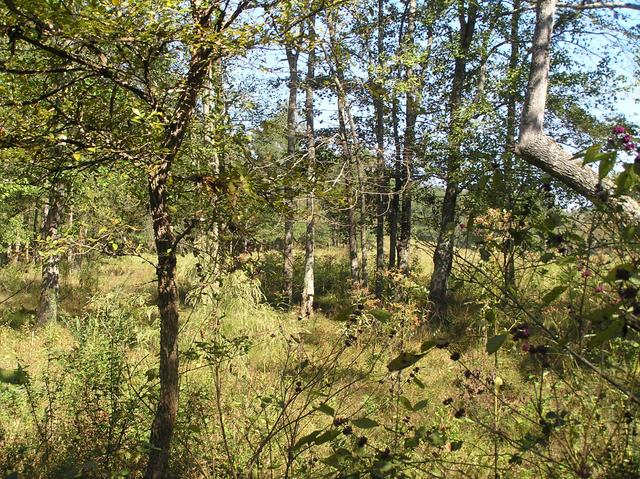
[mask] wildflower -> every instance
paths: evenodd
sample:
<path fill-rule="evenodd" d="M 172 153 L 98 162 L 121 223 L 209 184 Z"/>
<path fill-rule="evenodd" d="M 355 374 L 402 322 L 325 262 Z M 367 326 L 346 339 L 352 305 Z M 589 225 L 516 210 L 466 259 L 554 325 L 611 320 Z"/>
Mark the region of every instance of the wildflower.
<path fill-rule="evenodd" d="M 603 293 L 604 291 L 604 285 L 600 284 L 595 288 L 595 292 L 598 293 Z"/>
<path fill-rule="evenodd" d="M 622 134 L 626 132 L 626 130 L 623 126 L 619 125 L 616 125 L 613 129 L 613 133 L 616 134 Z"/>
<path fill-rule="evenodd" d="M 636 144 L 632 142 L 629 142 L 625 144 L 625 149 L 628 151 L 632 151 L 636 149 Z"/>
<path fill-rule="evenodd" d="M 591 270 L 587 268 L 581 274 L 582 277 L 585 278 L 591 277 L 593 273 L 592 272 Z"/>

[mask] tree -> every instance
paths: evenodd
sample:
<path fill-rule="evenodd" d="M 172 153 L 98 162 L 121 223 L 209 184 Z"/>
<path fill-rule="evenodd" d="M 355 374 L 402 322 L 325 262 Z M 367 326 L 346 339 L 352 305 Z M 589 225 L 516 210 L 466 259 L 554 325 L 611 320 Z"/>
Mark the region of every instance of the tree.
<path fill-rule="evenodd" d="M 603 205 L 616 211 L 621 211 L 624 217 L 636 224 L 640 219 L 640 204 L 632 197 L 615 195 L 615 186 L 605 178 L 600 178 L 598 174 L 587 166 L 582 166 L 581 161 L 565 150 L 543 131 L 544 120 L 549 80 L 551 38 L 553 31 L 554 14 L 558 5 L 557 0 L 539 0 L 537 4 L 535 29 L 532 41 L 531 63 L 527 90 L 521 118 L 518 142 L 514 148 L 515 153 L 531 164 L 541 169 L 595 203 Z"/>

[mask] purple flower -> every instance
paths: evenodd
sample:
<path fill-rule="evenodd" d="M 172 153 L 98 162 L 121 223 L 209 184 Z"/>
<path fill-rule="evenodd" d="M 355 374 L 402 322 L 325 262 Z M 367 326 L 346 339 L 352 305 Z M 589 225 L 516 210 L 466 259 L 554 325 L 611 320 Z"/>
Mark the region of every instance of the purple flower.
<path fill-rule="evenodd" d="M 616 125 L 613 129 L 613 133 L 616 134 L 621 134 L 626 132 L 624 131 L 626 131 L 624 127 L 620 125 Z"/>
<path fill-rule="evenodd" d="M 635 143 L 630 142 L 625 144 L 625 149 L 629 151 L 635 150 L 636 148 L 636 147 Z"/>
<path fill-rule="evenodd" d="M 627 143 L 631 142 L 632 138 L 631 135 L 627 134 L 626 134 L 622 137 L 622 141 L 625 143 Z"/>

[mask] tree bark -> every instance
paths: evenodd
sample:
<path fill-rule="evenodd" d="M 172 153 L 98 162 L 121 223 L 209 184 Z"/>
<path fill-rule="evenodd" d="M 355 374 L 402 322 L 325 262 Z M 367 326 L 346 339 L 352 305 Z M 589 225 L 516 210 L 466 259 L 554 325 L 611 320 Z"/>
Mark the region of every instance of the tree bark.
<path fill-rule="evenodd" d="M 417 111 L 419 104 L 416 93 L 411 86 L 406 93 L 406 112 L 403 157 L 403 172 L 405 176 L 402 195 L 402 204 L 400 224 L 399 259 L 399 268 L 405 275 L 409 273 L 410 263 L 410 247 L 412 215 L 412 187 L 413 161 L 415 142 L 415 126 L 417 118 Z M 416 0 L 408 0 L 407 21 L 405 48 L 412 49 L 415 44 L 414 38 L 415 34 L 415 22 L 417 6 Z M 414 67 L 407 69 L 407 80 L 412 79 L 415 75 Z"/>
<path fill-rule="evenodd" d="M 503 197 L 504 207 L 507 211 L 513 211 L 513 195 L 510 187 L 513 173 L 513 153 L 510 148 L 516 138 L 516 104 L 518 83 L 517 74 L 519 59 L 520 42 L 519 29 L 521 0 L 514 0 L 509 39 L 511 46 L 509 61 L 509 77 L 511 81 L 507 98 L 507 109 L 504 158 L 503 163 L 504 182 L 506 186 Z M 505 241 L 503 250 L 504 266 L 504 278 L 505 288 L 508 290 L 515 286 L 516 279 L 515 266 L 515 255 L 513 238 L 509 237 Z"/>
<path fill-rule="evenodd" d="M 442 207 L 439 232 L 433 259 L 434 267 L 430 287 L 430 300 L 432 304 L 432 317 L 442 319 L 446 317 L 448 306 L 448 280 L 450 276 L 453 262 L 455 235 L 455 226 L 457 199 L 460 191 L 458 174 L 461 162 L 460 142 L 462 125 L 459 114 L 461 110 L 466 73 L 467 58 L 474 32 L 478 6 L 473 2 L 468 5 L 468 12 L 464 11 L 464 3 L 460 5 L 459 20 L 459 54 L 456 58 L 449 107 L 450 122 L 449 127 L 449 155 L 447 161 L 447 168 L 446 187 Z"/>
<path fill-rule="evenodd" d="M 403 177 L 402 173 L 403 169 L 402 162 L 402 146 L 399 131 L 398 111 L 399 107 L 397 98 L 394 97 L 392 101 L 392 119 L 394 146 L 394 186 L 392 194 L 389 215 L 390 242 L 388 267 L 391 269 L 398 267 L 398 221 L 400 213 L 400 198 L 402 189 Z"/>
<path fill-rule="evenodd" d="M 59 272 L 60 254 L 55 252 L 56 244 L 59 238 L 59 228 L 62 215 L 62 188 L 58 185 L 52 185 L 48 202 L 43 209 L 43 229 L 42 236 L 45 243 L 43 263 L 42 264 L 42 278 L 40 296 L 37 311 L 37 326 L 41 327 L 50 322 L 55 322 L 58 316 L 59 296 Z"/>
<path fill-rule="evenodd" d="M 337 98 L 339 130 L 343 152 L 347 162 L 347 167 L 345 177 L 348 206 L 347 212 L 348 226 L 348 241 L 350 262 L 351 278 L 353 285 L 360 285 L 363 279 L 358 258 L 358 244 L 356 214 L 356 206 L 358 202 L 358 193 L 354 186 L 354 169 L 359 180 L 359 165 L 355 157 L 359 154 L 353 150 L 357 147 L 357 141 L 354 122 L 347 105 L 347 95 L 344 86 L 344 73 L 340 57 L 335 50 L 337 43 L 334 19 L 330 13 L 327 17 L 327 25 L 333 57 L 326 56 L 330 66 L 333 62 L 332 73 L 336 89 Z M 366 250 L 362 259 L 366 262 Z M 364 239 L 361 232 L 361 241 Z"/>
<path fill-rule="evenodd" d="M 377 148 L 377 177 L 379 194 L 377 198 L 376 219 L 376 264 L 375 297 L 381 299 L 383 291 L 383 275 L 385 267 L 384 238 L 385 229 L 384 224 L 384 218 L 387 208 L 388 198 L 387 194 L 388 184 L 386 173 L 384 154 L 384 108 L 382 92 L 384 87 L 384 79 L 377 78 L 373 100 L 376 120 L 375 129 Z M 383 65 L 384 45 L 384 0 L 377 0 L 377 62 L 381 73 Z"/>
<path fill-rule="evenodd" d="M 220 177 L 221 161 L 219 147 L 220 135 L 216 129 L 215 119 L 226 118 L 226 114 L 224 102 L 223 75 L 222 58 L 210 59 L 205 83 L 202 107 L 205 129 L 205 142 L 212 148 L 209 162 L 211 173 L 216 179 Z M 214 221 L 206 238 L 206 251 L 214 274 L 220 271 L 223 267 L 222 250 L 220 246 L 220 225 L 218 221 Z M 214 209 L 217 198 L 213 197 L 211 202 Z"/>
<path fill-rule="evenodd" d="M 149 458 L 145 478 L 150 479 L 160 479 L 165 477 L 168 464 L 170 449 L 178 408 L 179 384 L 178 330 L 179 324 L 179 297 L 176 282 L 176 271 L 177 259 L 175 249 L 175 237 L 168 209 L 166 187 L 171 163 L 165 162 L 149 177 L 148 188 L 157 257 L 157 302 L 161 321 L 160 340 L 160 394 L 156 411 L 151 430 Z"/>
<path fill-rule="evenodd" d="M 160 390 L 156 412 L 151 426 L 149 455 L 144 479 L 162 479 L 166 477 L 173 434 L 177 415 L 179 391 L 179 359 L 178 342 L 179 320 L 179 297 L 176 282 L 176 239 L 169 211 L 167 188 L 172 164 L 178 153 L 191 120 L 198 96 L 203 87 L 212 55 L 211 47 L 205 44 L 194 50 L 190 62 L 182 93 L 177 102 L 171 121 L 165 126 L 161 148 L 165 153 L 157 163 L 150 165 L 148 181 L 149 205 L 152 219 L 157 258 L 157 301 L 160 319 L 160 364 L 159 368 Z M 211 10 L 197 19 L 198 27 L 205 29 L 210 28 Z"/>
<path fill-rule="evenodd" d="M 587 166 L 582 166 L 581 161 L 565 150 L 543 131 L 544 117 L 548 87 L 548 78 L 550 67 L 550 43 L 553 30 L 553 20 L 558 0 L 538 0 L 528 85 L 521 119 L 518 143 L 514 149 L 515 153 L 530 164 L 539 168 L 593 202 L 622 213 L 626 220 L 635 223 L 640 222 L 640 204 L 633 198 L 626 196 L 615 197 L 615 186 L 608 180 L 600 181 L 597 173 Z"/>
<path fill-rule="evenodd" d="M 285 229 L 284 234 L 283 257 L 284 264 L 283 271 L 283 289 L 285 300 L 290 307 L 293 302 L 293 278 L 294 268 L 293 245 L 294 211 L 294 207 L 291 188 L 285 186 L 284 190 L 285 208 Z M 298 60 L 298 52 L 294 50 L 291 46 L 286 46 L 286 53 L 289 69 L 289 95 L 287 111 L 287 156 L 291 161 L 296 153 L 297 102 L 298 78 L 297 66 Z"/>
<path fill-rule="evenodd" d="M 316 159 L 315 148 L 314 113 L 314 97 L 313 84 L 315 76 L 315 16 L 311 16 L 308 22 L 309 31 L 308 40 L 310 45 L 307 63 L 307 72 L 305 84 L 305 112 L 307 143 L 307 177 L 309 184 L 309 191 L 307 197 L 307 221 L 305 243 L 305 260 L 304 287 L 302 299 L 302 318 L 313 318 L 314 308 L 313 310 L 315 289 L 314 284 L 315 246 L 315 166 Z"/>

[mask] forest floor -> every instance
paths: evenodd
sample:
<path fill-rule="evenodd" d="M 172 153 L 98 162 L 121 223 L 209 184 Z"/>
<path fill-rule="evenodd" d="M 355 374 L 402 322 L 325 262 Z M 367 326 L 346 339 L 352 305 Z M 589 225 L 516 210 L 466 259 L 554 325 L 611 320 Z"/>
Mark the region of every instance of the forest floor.
<path fill-rule="evenodd" d="M 176 477 L 228 477 L 252 470 L 256 477 L 280 477 L 289 467 L 298 472 L 290 477 L 323 477 L 346 461 L 338 452 L 352 442 L 355 449 L 370 451 L 368 467 L 375 468 L 380 455 L 399 450 L 416 477 L 493 477 L 496 471 L 528 477 L 539 476 L 541 471 L 520 466 L 521 444 L 505 439 L 498 442 L 487 432 L 501 424 L 505 437 L 525 435 L 536 421 L 536 405 L 529 399 L 545 392 L 548 402 L 560 399 L 567 389 L 557 390 L 553 378 L 541 385 L 538 375 L 539 363 L 525 354 L 488 355 L 484 347 L 492 332 L 480 325 L 482 312 L 462 302 L 454 308 L 455 320 L 447 327 L 419 327 L 430 266 L 425 253 L 418 256 L 417 274 L 404 284 L 403 295 L 382 303 L 349 290 L 337 249 L 319 252 L 317 285 L 319 310 L 312 320 L 300 320 L 297 314 L 276 308 L 278 258 L 275 252 L 225 277 L 218 287 L 202 286 L 195 275 L 195 258 L 181 257 L 179 272 L 182 302 L 181 331 L 181 406 L 173 460 Z M 0 471 L 21 470 L 29 477 L 94 477 L 86 471 L 110 471 L 97 477 L 137 477 L 144 465 L 146 440 L 157 387 L 158 322 L 153 267 L 142 258 L 111 258 L 63 272 L 60 321 L 37 331 L 32 328 L 38 293 L 38 273 L 32 266 L 18 265 L 0 269 L 0 368 L 24 368 L 30 379 L 26 387 L 0 386 L 0 419 Z M 414 364 L 393 375 L 391 363 L 403 350 L 416 353 Z M 437 337 L 440 343 L 421 356 L 433 343 L 423 343 Z"/>

